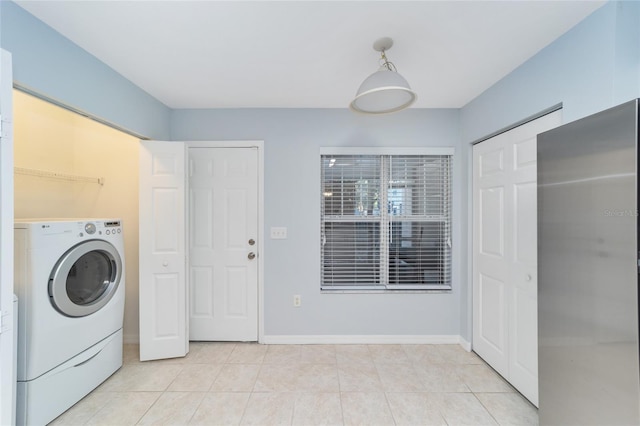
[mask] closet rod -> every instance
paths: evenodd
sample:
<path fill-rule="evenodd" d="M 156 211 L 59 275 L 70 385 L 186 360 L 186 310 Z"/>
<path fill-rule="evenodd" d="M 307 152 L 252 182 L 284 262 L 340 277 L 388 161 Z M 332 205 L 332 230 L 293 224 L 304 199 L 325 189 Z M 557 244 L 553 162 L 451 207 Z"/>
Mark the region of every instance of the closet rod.
<path fill-rule="evenodd" d="M 19 167 L 15 167 L 13 171 L 17 174 L 46 178 L 69 181 L 74 182 L 78 182 L 95 183 L 100 185 L 104 185 L 104 178 L 100 177 L 90 177 L 67 174 L 62 173 L 39 170 Z"/>

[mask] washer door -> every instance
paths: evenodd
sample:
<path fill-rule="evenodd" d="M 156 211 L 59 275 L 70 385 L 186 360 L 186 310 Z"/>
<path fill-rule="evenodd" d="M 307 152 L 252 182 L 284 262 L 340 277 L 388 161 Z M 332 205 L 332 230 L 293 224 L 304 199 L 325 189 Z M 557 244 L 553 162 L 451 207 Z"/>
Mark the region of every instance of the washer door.
<path fill-rule="evenodd" d="M 108 303 L 115 293 L 119 285 L 122 272 L 122 261 L 119 254 L 113 245 L 105 241 L 97 240 L 92 240 L 74 246 L 62 256 L 54 268 L 49 279 L 49 296 L 54 307 L 63 314 L 72 317 L 80 317 L 89 315 L 99 310 Z"/>

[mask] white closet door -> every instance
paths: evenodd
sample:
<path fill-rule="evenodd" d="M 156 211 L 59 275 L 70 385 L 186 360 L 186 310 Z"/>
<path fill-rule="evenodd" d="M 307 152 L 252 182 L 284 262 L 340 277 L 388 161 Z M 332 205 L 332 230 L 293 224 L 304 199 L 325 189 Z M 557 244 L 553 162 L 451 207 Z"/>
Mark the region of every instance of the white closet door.
<path fill-rule="evenodd" d="M 186 267 L 185 236 L 185 145 L 179 142 L 142 141 L 140 152 L 139 262 L 140 356 L 141 360 L 149 360 L 185 356 L 188 350 L 185 271 Z"/>
<path fill-rule="evenodd" d="M 534 404 L 538 404 L 537 347 L 537 195 L 536 138 L 538 134 L 561 125 L 561 111 L 556 111 L 474 146 L 473 153 L 474 174 L 473 181 L 473 307 L 473 349 Z"/>
<path fill-rule="evenodd" d="M 510 139 L 511 162 L 510 177 L 510 205 L 508 213 L 511 217 L 509 269 L 509 307 L 510 311 L 508 327 L 509 337 L 509 365 L 508 380 L 537 407 L 538 401 L 537 311 L 537 134 L 561 125 L 560 112 L 555 115 L 548 115 L 519 128 L 514 129 Z"/>
<path fill-rule="evenodd" d="M 509 186 L 507 170 L 509 166 L 507 162 L 508 153 L 505 142 L 506 138 L 502 135 L 473 147 L 474 176 L 473 181 L 473 254 L 473 350 L 481 356 L 499 373 L 506 377 L 508 370 L 508 331 L 507 327 L 508 315 L 508 274 L 507 243 L 510 226 L 505 222 L 509 220 L 505 206 Z"/>

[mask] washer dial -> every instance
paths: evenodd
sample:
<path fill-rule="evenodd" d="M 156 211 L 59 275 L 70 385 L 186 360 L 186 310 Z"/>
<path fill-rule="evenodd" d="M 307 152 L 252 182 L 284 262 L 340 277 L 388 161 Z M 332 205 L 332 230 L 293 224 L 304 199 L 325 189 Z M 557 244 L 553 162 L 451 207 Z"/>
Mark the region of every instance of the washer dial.
<path fill-rule="evenodd" d="M 95 233 L 96 231 L 96 227 L 94 223 L 88 223 L 85 225 L 85 229 L 86 233 L 90 235 Z"/>

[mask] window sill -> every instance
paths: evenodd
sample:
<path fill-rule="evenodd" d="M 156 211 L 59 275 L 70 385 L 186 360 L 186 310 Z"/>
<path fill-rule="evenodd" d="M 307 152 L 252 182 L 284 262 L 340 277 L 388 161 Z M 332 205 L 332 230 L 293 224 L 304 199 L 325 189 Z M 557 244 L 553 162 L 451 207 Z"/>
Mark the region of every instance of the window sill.
<path fill-rule="evenodd" d="M 359 289 L 351 288 L 347 289 L 321 288 L 321 294 L 393 294 L 447 294 L 452 292 L 452 288 L 435 288 L 413 289 L 390 289 L 382 288 L 384 289 L 365 288 Z"/>

